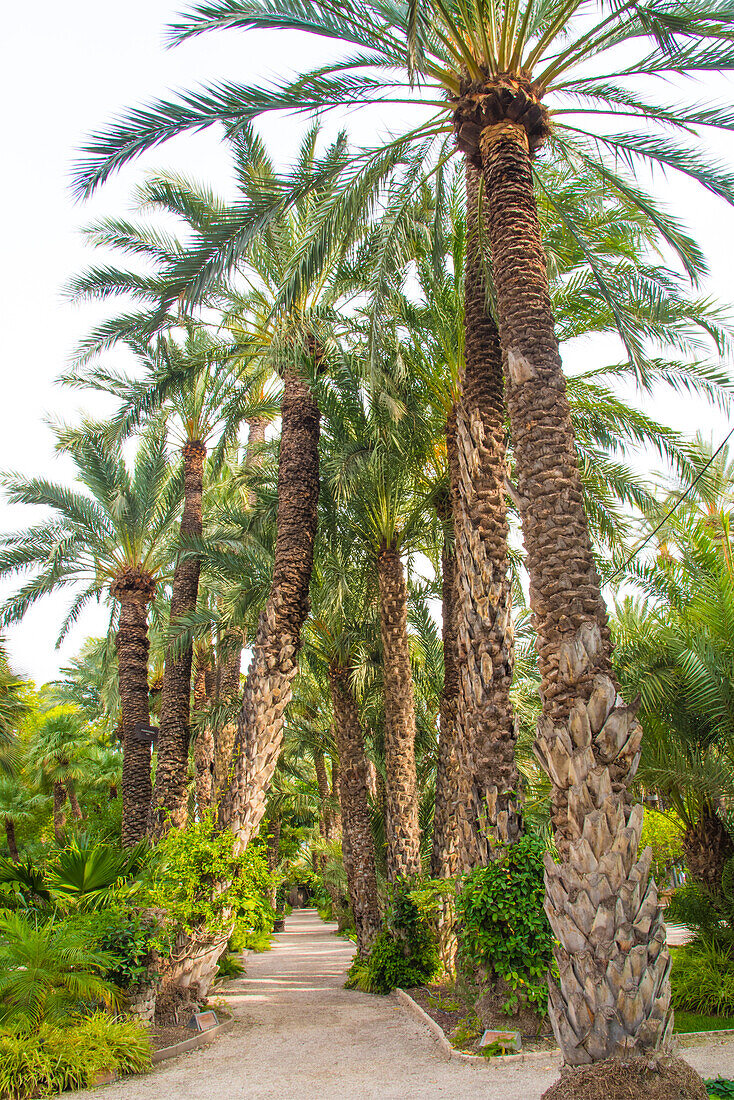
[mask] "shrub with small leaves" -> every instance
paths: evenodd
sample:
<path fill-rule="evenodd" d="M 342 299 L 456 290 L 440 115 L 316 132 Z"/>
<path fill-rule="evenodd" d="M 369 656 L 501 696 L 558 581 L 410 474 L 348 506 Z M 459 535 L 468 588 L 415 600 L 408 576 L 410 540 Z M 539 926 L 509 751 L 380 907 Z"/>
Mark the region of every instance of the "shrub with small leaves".
<path fill-rule="evenodd" d="M 349 973 L 347 987 L 359 988 L 372 993 L 385 994 L 396 988 L 409 988 L 424 984 L 436 975 L 440 967 L 436 937 L 431 925 L 428 912 L 424 910 L 426 885 L 417 881 L 406 881 L 393 883 L 389 890 L 384 930 L 374 940 L 367 960 L 356 959 Z"/>
<path fill-rule="evenodd" d="M 544 845 L 537 837 L 526 835 L 509 847 L 489 866 L 476 868 L 465 876 L 456 903 L 458 923 L 458 958 L 462 971 L 473 978 L 490 981 L 500 979 L 511 987 L 506 1010 L 512 1012 L 521 998 L 540 1012 L 546 1012 L 547 990 L 546 976 L 552 961 L 553 936 L 543 907 L 544 891 Z"/>

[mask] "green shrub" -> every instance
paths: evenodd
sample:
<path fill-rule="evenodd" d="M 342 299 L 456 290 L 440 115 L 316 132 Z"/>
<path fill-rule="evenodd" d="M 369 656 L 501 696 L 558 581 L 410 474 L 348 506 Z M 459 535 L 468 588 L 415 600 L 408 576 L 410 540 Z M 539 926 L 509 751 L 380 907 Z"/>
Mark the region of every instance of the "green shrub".
<path fill-rule="evenodd" d="M 59 1028 L 46 1023 L 35 1029 L 20 1025 L 0 1029 L 0 1099 L 9 1100 L 30 1097 L 48 1097 L 65 1090 L 81 1088 L 91 1083 L 95 1075 L 104 1069 L 111 1068 L 122 1074 L 140 1072 L 149 1068 L 151 1063 L 151 1048 L 145 1028 L 138 1021 L 113 1019 L 104 1013 L 96 1013 L 91 1016 L 69 1020 L 69 1027 Z"/>
<path fill-rule="evenodd" d="M 679 816 L 673 811 L 664 813 L 652 808 L 645 808 L 644 818 L 640 844 L 640 851 L 649 846 L 652 850 L 653 866 L 654 875 L 659 886 L 663 883 L 673 865 L 683 860 L 683 840 L 685 828 Z"/>
<path fill-rule="evenodd" d="M 682 923 L 694 931 L 697 937 L 716 943 L 723 949 L 734 952 L 734 860 L 729 860 L 724 869 L 719 891 L 713 893 L 696 884 L 687 884 L 674 892 L 666 913 L 666 919 Z"/>
<path fill-rule="evenodd" d="M 229 980 L 240 977 L 246 970 L 233 953 L 228 953 L 219 958 L 217 973 L 217 978 Z"/>
<path fill-rule="evenodd" d="M 508 848 L 496 861 L 485 867 L 477 868 L 465 876 L 456 904 L 458 923 L 458 962 L 466 974 L 488 981 L 500 979 L 509 985 L 511 990 L 506 1006 L 507 1011 L 513 1011 L 521 997 L 542 1013 L 546 1011 L 547 991 L 547 971 L 552 962 L 553 935 L 543 908 L 544 890 L 543 866 L 544 844 L 536 837 L 526 835 Z"/>
<path fill-rule="evenodd" d="M 0 1018 L 3 1022 L 15 1020 L 36 1024 L 44 1020 L 55 1022 L 63 1019 L 72 1011 L 102 1003 L 110 1007 L 119 1000 L 119 990 L 103 977 L 117 962 L 112 954 L 91 948 L 88 937 L 82 930 L 67 923 L 50 920 L 41 925 L 18 912 L 0 918 Z"/>
<path fill-rule="evenodd" d="M 374 940 L 367 960 L 356 958 L 348 975 L 347 988 L 358 988 L 371 993 L 385 994 L 396 988 L 409 988 L 424 984 L 438 973 L 440 965 L 435 934 L 426 913 L 421 906 L 421 891 L 426 885 L 416 882 L 398 882 L 390 887 L 384 929 Z"/>
<path fill-rule="evenodd" d="M 148 979 L 148 969 L 154 940 L 159 930 L 156 922 L 133 911 L 118 910 L 105 913 L 97 923 L 95 940 L 98 947 L 114 956 L 115 962 L 105 974 L 106 979 L 122 989 L 128 989 Z"/>
<path fill-rule="evenodd" d="M 169 928 L 190 931 L 206 928 L 212 931 L 222 930 L 233 921 L 256 931 L 268 930 L 272 926 L 273 913 L 267 900 L 271 882 L 262 846 L 250 845 L 240 856 L 233 853 L 234 838 L 230 831 L 219 831 L 211 816 L 182 830 L 171 829 L 158 844 L 148 872 L 144 895 L 147 906 L 167 911 Z M 167 944 L 159 937 L 157 943 L 164 950 Z"/>
<path fill-rule="evenodd" d="M 674 950 L 671 974 L 672 1000 L 674 1008 L 707 1015 L 734 1016 L 734 959 L 729 951 L 720 947 L 713 941 L 702 940 Z"/>
<path fill-rule="evenodd" d="M 704 1081 L 709 1097 L 713 1100 L 729 1100 L 734 1097 L 734 1081 L 728 1079 L 718 1078 Z"/>

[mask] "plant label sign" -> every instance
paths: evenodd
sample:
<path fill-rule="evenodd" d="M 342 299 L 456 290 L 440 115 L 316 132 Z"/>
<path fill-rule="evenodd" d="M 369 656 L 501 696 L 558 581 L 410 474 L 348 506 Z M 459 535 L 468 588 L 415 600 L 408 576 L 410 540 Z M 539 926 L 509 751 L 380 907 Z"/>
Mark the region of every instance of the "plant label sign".
<path fill-rule="evenodd" d="M 521 1033 L 513 1031 L 485 1030 L 480 1040 L 479 1045 L 480 1048 L 494 1046 L 500 1047 L 509 1053 L 521 1051 L 522 1043 Z"/>
<path fill-rule="evenodd" d="M 188 1025 L 192 1030 L 199 1032 L 204 1032 L 218 1025 L 219 1021 L 214 1011 L 209 1010 L 203 1012 L 195 1013 L 191 1018 Z"/>
<path fill-rule="evenodd" d="M 137 742 L 148 743 L 156 741 L 158 736 L 158 728 L 143 722 L 137 722 L 132 729 L 133 737 Z"/>

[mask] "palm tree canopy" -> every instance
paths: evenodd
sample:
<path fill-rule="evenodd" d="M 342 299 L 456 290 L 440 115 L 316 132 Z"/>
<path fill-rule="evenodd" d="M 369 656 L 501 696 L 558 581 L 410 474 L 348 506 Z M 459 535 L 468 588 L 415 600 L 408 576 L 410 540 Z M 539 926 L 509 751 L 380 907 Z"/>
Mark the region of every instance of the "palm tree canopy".
<path fill-rule="evenodd" d="M 170 567 L 172 531 L 182 497 L 181 471 L 171 472 L 164 426 L 156 421 L 143 433 L 132 471 L 126 465 L 120 442 L 110 441 L 99 428 L 83 431 L 57 428 L 59 447 L 73 458 L 81 489 L 68 488 L 46 479 L 6 473 L 2 479 L 10 503 L 40 505 L 52 511 L 50 518 L 17 533 L 6 535 L 0 544 L 0 577 L 35 570 L 35 575 L 7 600 L 0 614 L 2 623 L 17 622 L 34 602 L 53 591 L 71 586 L 81 589 L 74 598 L 61 629 L 59 644 L 88 602 L 108 595 L 116 578 L 129 573 L 147 577 L 152 590 Z"/>

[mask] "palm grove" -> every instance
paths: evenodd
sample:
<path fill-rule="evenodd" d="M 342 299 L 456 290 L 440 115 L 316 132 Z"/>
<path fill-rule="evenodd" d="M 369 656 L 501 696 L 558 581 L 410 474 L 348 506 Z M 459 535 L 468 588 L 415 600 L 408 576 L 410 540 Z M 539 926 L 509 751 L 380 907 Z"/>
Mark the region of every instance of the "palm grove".
<path fill-rule="evenodd" d="M 108 422 L 57 427 L 58 445 L 78 467 L 76 489 L 13 473 L 4 478 L 9 501 L 46 506 L 52 517 L 4 539 L 2 573 L 31 572 L 3 612 L 8 624 L 46 593 L 71 585 L 75 594 L 62 635 L 88 600 L 103 598 L 111 607 L 122 754 L 122 844 L 153 841 L 212 812 L 238 853 L 264 834 L 275 866 L 281 817 L 294 810 L 294 761 L 308 761 L 323 844 L 339 833 L 359 956 L 366 958 L 382 931 L 386 880 L 392 898 L 426 874 L 448 881 L 494 863 L 546 821 L 545 908 L 555 942 L 548 1011 L 567 1065 L 599 1065 L 669 1050 L 673 1023 L 665 929 L 648 848 L 640 852 L 643 793 L 679 814 L 690 874 L 718 898 L 732 848 L 725 822 L 730 743 L 723 718 L 699 732 L 712 703 L 685 663 L 683 641 L 711 629 L 729 577 L 726 466 L 618 395 L 673 388 L 727 408 L 731 382 L 715 361 L 730 345 L 726 316 L 696 291 L 706 263 L 694 239 L 654 194 L 655 168 L 679 173 L 732 202 L 734 177 L 702 153 L 706 130 L 731 130 L 731 108 L 665 102 L 656 94 L 692 74 L 731 69 L 729 5 L 526 3 L 325 4 L 228 1 L 197 6 L 170 30 L 173 42 L 216 30 L 290 29 L 332 40 L 335 60 L 282 83 L 261 87 L 220 83 L 138 108 L 89 141 L 76 172 L 77 192 L 86 196 L 129 161 L 182 132 L 217 125 L 232 157 L 237 194 L 225 200 L 200 183 L 169 173 L 152 174 L 136 192 L 137 218 L 105 219 L 87 230 L 107 258 L 72 280 L 69 293 L 120 304 L 85 340 L 64 382 L 113 394 L 118 409 Z M 404 129 L 370 148 L 310 127 L 288 171 L 278 173 L 267 150 L 272 112 L 310 114 L 388 104 Z M 624 358 L 564 377 L 560 350 L 566 340 L 600 332 L 619 336 Z M 696 487 L 673 513 L 628 457 L 654 448 L 677 485 Z M 621 607 L 610 623 L 602 585 L 632 581 L 648 602 Z M 136 359 L 130 377 L 109 370 L 104 356 L 120 344 Z M 708 625 L 694 617 L 681 591 L 708 592 Z M 681 794 L 686 768 L 666 764 L 666 740 L 702 781 Z M 155 768 L 151 772 L 151 700 L 157 698 Z M 645 532 L 654 534 L 642 556 L 630 552 Z M 659 645 L 642 643 L 659 622 Z M 441 638 L 430 609 L 441 603 Z M 730 676 L 721 664 L 708 689 Z"/>

